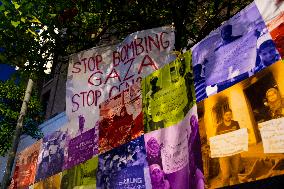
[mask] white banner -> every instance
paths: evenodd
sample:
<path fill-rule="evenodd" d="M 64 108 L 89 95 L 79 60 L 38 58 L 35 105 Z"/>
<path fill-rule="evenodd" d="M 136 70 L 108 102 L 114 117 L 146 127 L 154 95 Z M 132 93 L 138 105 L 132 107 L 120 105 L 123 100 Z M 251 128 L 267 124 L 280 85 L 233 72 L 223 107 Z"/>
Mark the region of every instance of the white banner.
<path fill-rule="evenodd" d="M 94 127 L 96 122 L 99 118 L 98 105 L 102 102 L 124 90 L 135 83 L 140 82 L 142 78 L 157 70 L 175 59 L 176 57 L 172 52 L 175 43 L 174 30 L 172 27 L 162 27 L 136 32 L 128 36 L 119 44 L 111 46 L 95 48 L 75 54 L 71 57 L 68 70 L 68 76 L 66 84 L 66 113 L 72 126 L 79 125 L 79 115 L 81 119 L 81 126 L 84 122 L 84 127 L 89 129 Z"/>
<path fill-rule="evenodd" d="M 210 144 L 211 158 L 222 157 L 224 157 L 234 155 L 240 153 L 244 151 L 248 151 L 248 135 L 247 128 L 243 128 L 238 130 L 224 134 L 219 135 L 212 137 L 209 138 Z"/>
<path fill-rule="evenodd" d="M 264 122 L 259 124 L 260 128 L 260 131 L 262 139 L 264 151 L 264 153 L 284 153 L 284 118 L 278 118 L 280 119 L 276 119 Z"/>

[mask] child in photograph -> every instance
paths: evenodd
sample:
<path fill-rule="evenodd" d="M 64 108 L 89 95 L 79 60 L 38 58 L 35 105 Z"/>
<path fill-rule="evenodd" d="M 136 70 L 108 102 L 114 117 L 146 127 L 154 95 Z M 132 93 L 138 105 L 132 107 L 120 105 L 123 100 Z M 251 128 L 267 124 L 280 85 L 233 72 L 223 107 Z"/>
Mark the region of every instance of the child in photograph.
<path fill-rule="evenodd" d="M 271 65 L 280 59 L 280 54 L 279 56 L 277 49 L 276 51 L 275 45 L 273 41 L 274 40 L 266 40 L 260 45 L 257 54 L 258 52 L 258 60 L 257 60 L 255 68 L 252 71 L 253 75 L 254 74 L 258 72 Z M 251 73 L 250 75 L 252 75 Z"/>

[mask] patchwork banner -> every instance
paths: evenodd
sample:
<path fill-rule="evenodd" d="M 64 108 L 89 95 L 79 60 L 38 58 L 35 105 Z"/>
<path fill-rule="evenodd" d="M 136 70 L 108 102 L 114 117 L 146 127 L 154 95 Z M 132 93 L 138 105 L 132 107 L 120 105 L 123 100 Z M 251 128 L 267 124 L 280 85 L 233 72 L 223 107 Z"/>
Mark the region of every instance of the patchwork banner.
<path fill-rule="evenodd" d="M 280 59 L 284 56 L 283 44 L 284 2 L 275 0 L 256 0 L 227 21 L 188 51 L 176 57 L 174 53 L 174 27 L 162 27 L 136 32 L 128 36 L 119 44 L 94 48 L 74 54 L 70 58 L 66 88 L 66 113 L 69 120 L 67 125 L 43 138 L 42 140 L 20 153 L 17 159 L 14 176 L 10 188 L 61 189 L 109 189 L 197 189 L 225 187 L 284 174 L 284 64 Z"/>
<path fill-rule="evenodd" d="M 157 70 L 166 64 L 174 60 L 175 56 L 172 52 L 174 45 L 174 29 L 170 27 L 161 27 L 137 32 L 129 35 L 120 43 L 113 46 L 101 47 L 95 48 L 75 54 L 71 57 L 69 66 L 66 87 L 66 112 L 72 126 L 75 130 L 80 115 L 85 118 L 85 124 L 88 129 L 93 128 L 96 123 L 99 119 L 99 110 L 98 105 L 108 99 L 114 96 L 136 83 L 140 83 L 142 78 Z"/>

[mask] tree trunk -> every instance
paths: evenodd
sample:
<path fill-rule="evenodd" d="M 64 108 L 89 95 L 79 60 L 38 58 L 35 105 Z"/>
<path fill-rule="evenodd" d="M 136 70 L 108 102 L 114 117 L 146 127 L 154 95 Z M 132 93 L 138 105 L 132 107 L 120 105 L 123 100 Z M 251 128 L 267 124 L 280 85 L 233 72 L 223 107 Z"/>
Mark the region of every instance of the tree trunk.
<path fill-rule="evenodd" d="M 9 151 L 8 156 L 5 173 L 3 179 L 1 188 L 3 189 L 7 189 L 10 182 L 11 173 L 13 166 L 15 158 L 15 157 L 22 132 L 24 116 L 26 115 L 28 104 L 31 96 L 33 85 L 34 84 L 31 78 L 30 80 L 29 78 L 26 90 L 20 113 L 14 135 L 13 137 L 12 146 Z"/>

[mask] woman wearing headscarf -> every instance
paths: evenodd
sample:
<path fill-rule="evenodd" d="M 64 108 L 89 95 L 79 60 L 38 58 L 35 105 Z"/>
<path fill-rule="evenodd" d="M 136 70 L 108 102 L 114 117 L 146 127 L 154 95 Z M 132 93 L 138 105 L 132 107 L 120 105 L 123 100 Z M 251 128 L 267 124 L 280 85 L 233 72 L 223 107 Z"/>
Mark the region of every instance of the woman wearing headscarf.
<path fill-rule="evenodd" d="M 168 180 L 165 179 L 165 175 L 163 170 L 161 169 L 160 165 L 156 164 L 151 164 L 149 168 L 150 168 L 150 172 L 152 187 L 154 189 L 169 189 L 171 188 Z"/>
<path fill-rule="evenodd" d="M 269 88 L 266 93 L 267 105 L 269 108 L 270 115 L 272 119 L 276 119 L 282 117 L 284 117 L 284 101 L 281 97 L 280 92 L 275 88 Z"/>

